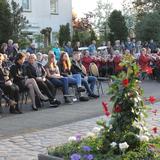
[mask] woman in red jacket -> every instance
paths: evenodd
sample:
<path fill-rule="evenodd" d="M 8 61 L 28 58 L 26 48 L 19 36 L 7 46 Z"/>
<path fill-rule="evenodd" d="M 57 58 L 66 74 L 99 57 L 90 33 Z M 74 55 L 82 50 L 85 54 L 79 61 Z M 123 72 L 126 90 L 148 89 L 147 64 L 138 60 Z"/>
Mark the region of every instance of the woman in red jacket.
<path fill-rule="evenodd" d="M 122 58 L 122 56 L 118 50 L 115 50 L 114 54 L 115 52 L 115 55 L 113 60 L 114 64 L 115 68 L 114 67 L 115 71 L 115 74 L 117 74 L 124 69 L 122 68 L 124 67 L 120 66 L 120 65 Z"/>
<path fill-rule="evenodd" d="M 92 57 L 89 55 L 89 51 L 84 51 L 83 54 L 82 60 L 81 58 L 82 63 L 86 69 L 87 73 L 89 73 L 89 67 L 92 62 L 96 63 L 96 59 Z"/>
<path fill-rule="evenodd" d="M 141 78 L 144 80 L 146 76 L 146 72 L 149 67 L 150 69 L 150 62 L 151 58 L 150 57 L 147 53 L 147 50 L 144 48 L 143 48 L 140 55 L 139 60 L 139 64 L 142 74 L 141 73 Z"/>
<path fill-rule="evenodd" d="M 149 55 L 148 55 L 146 50 L 144 47 L 141 52 L 141 54 L 139 58 L 139 64 L 142 72 L 146 72 L 146 69 L 149 67 L 150 61 L 151 60 Z"/>

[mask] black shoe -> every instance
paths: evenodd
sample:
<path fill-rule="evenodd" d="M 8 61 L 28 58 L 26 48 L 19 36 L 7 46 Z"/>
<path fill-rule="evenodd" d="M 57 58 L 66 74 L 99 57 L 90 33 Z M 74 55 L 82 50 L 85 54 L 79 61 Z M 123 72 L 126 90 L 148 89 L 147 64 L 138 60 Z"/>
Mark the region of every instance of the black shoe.
<path fill-rule="evenodd" d="M 79 92 L 85 92 L 86 90 L 82 87 L 78 87 L 77 90 Z"/>
<path fill-rule="evenodd" d="M 72 104 L 74 103 L 70 100 L 66 98 L 65 101 L 66 104 Z"/>
<path fill-rule="evenodd" d="M 57 104 L 50 104 L 50 108 L 56 108 L 60 106 Z"/>
<path fill-rule="evenodd" d="M 49 101 L 49 99 L 40 99 L 40 101 L 45 102 Z"/>
<path fill-rule="evenodd" d="M 37 107 L 33 107 L 33 104 L 32 107 L 33 111 L 38 111 L 38 108 Z"/>
<path fill-rule="evenodd" d="M 95 98 L 99 98 L 99 95 L 94 94 L 90 94 L 89 97 Z"/>
<path fill-rule="evenodd" d="M 10 109 L 9 110 L 11 114 L 17 114 L 19 113 L 15 110 L 14 106 L 10 106 Z"/>
<path fill-rule="evenodd" d="M 61 104 L 58 100 L 54 99 L 50 100 L 50 107 L 55 108 L 56 108 Z"/>
<path fill-rule="evenodd" d="M 54 99 L 55 104 L 60 105 L 62 103 L 56 99 Z"/>
<path fill-rule="evenodd" d="M 18 114 L 22 114 L 23 112 L 19 109 L 18 104 L 17 104 L 15 108 L 15 109 Z"/>

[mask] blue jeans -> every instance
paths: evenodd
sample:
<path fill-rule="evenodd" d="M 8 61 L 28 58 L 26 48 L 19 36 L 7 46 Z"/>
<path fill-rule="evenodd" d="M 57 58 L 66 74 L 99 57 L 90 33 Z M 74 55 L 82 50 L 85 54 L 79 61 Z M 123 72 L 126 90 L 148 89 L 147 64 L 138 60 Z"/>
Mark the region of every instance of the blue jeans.
<path fill-rule="evenodd" d="M 63 87 L 63 94 L 69 94 L 69 90 L 68 87 L 69 89 L 68 77 L 64 77 L 60 78 L 50 78 L 50 80 L 54 86 L 59 87 Z"/>
<path fill-rule="evenodd" d="M 90 95 L 94 93 L 94 89 L 96 84 L 97 78 L 93 76 L 88 76 L 88 80 L 87 80 L 83 78 L 82 79 L 82 83 L 85 87 L 88 93 L 89 95 L 90 93 Z M 89 88 L 89 84 L 90 82 L 90 86 Z"/>
<path fill-rule="evenodd" d="M 80 74 L 73 74 L 72 77 L 73 78 L 75 79 L 78 87 L 81 87 L 82 82 L 81 78 L 82 79 Z"/>

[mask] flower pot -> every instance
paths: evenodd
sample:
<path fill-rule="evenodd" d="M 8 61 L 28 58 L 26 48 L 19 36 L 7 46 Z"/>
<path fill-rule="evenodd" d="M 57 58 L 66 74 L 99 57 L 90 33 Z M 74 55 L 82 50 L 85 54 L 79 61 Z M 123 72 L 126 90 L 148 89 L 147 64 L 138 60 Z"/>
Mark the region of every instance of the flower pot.
<path fill-rule="evenodd" d="M 58 157 L 47 155 L 39 154 L 38 156 L 38 160 L 65 160 L 63 159 Z"/>

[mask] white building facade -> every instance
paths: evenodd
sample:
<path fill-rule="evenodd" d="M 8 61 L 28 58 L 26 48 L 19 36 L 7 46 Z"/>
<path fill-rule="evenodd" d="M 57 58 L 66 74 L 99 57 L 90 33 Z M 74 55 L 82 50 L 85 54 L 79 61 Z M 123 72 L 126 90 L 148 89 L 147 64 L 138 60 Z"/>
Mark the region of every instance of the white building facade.
<path fill-rule="evenodd" d="M 60 27 L 60 25 L 68 23 L 71 25 L 72 21 L 72 0 L 13 0 L 21 5 L 19 6 L 22 6 L 23 10 L 23 14 L 27 19 L 29 22 L 28 26 L 27 31 L 34 34 L 39 34 L 41 30 L 46 28 L 47 27 L 51 27 L 52 29 L 52 33 L 58 32 Z"/>

